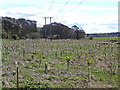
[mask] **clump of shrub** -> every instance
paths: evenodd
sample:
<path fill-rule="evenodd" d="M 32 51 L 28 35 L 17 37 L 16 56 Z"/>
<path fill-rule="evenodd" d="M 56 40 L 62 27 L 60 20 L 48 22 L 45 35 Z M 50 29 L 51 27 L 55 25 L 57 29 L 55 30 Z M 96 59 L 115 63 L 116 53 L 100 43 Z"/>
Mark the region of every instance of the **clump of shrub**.
<path fill-rule="evenodd" d="M 89 40 L 91 40 L 95 37 L 93 35 L 89 35 L 91 36 L 88 36 Z"/>
<path fill-rule="evenodd" d="M 11 39 L 18 40 L 20 38 L 15 34 L 14 33 L 11 37 Z"/>

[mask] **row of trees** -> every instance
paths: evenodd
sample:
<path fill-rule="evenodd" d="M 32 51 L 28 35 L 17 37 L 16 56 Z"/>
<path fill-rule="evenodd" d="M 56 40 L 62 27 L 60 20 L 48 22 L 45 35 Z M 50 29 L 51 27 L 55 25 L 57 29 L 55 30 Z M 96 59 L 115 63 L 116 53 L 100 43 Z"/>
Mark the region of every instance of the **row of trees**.
<path fill-rule="evenodd" d="M 39 27 L 40 33 L 41 38 L 49 38 L 49 37 L 57 35 L 58 39 L 67 39 L 71 38 L 76 39 L 74 38 L 78 39 L 86 37 L 85 36 L 85 31 L 82 29 L 80 29 L 75 25 L 70 28 L 67 26 L 60 23 L 54 22 L 53 23 L 46 25 L 45 25 L 40 29 Z"/>
<path fill-rule="evenodd" d="M 120 32 L 113 32 L 109 33 L 96 33 L 90 34 L 86 34 L 87 38 L 89 35 L 93 35 L 95 37 L 120 37 Z"/>
<path fill-rule="evenodd" d="M 50 24 L 44 25 L 44 26 L 40 28 L 36 26 L 37 22 L 33 20 L 27 20 L 23 18 L 17 19 L 9 17 L 3 17 L 2 20 L 2 38 L 9 39 L 23 39 L 30 38 L 34 39 L 39 38 L 43 38 L 58 39 L 67 39 L 71 38 L 76 39 L 74 38 L 78 39 L 86 37 L 85 36 L 85 31 L 82 29 L 80 29 L 75 25 L 70 28 L 67 26 L 60 23 L 54 22 Z"/>
<path fill-rule="evenodd" d="M 21 39 L 26 38 L 28 36 L 30 36 L 28 35 L 34 32 L 37 32 L 37 27 L 36 26 L 37 22 L 33 20 L 27 20 L 23 18 L 17 19 L 9 17 L 2 17 L 2 28 L 3 30 L 2 31 L 3 35 L 2 33 L 2 38 L 10 39 L 13 38 L 19 39 L 17 38 Z"/>

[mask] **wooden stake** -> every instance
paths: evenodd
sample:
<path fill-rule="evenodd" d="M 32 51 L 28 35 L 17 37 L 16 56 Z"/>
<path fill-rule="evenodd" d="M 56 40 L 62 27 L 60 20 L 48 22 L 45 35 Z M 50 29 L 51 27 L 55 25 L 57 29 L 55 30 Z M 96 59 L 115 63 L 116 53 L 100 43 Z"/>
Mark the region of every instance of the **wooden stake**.
<path fill-rule="evenodd" d="M 18 66 L 17 68 L 17 90 L 19 89 L 19 79 L 18 74 L 19 76 L 18 71 Z"/>
<path fill-rule="evenodd" d="M 89 77 L 89 81 L 91 81 L 91 66 L 89 66 L 88 69 L 89 75 L 88 73 Z"/>
<path fill-rule="evenodd" d="M 41 59 L 40 61 L 40 69 L 41 67 Z"/>
<path fill-rule="evenodd" d="M 25 57 L 25 50 L 23 50 L 23 57 Z"/>
<path fill-rule="evenodd" d="M 34 55 L 31 56 L 32 62 L 34 59 Z"/>
<path fill-rule="evenodd" d="M 69 61 L 67 61 L 67 72 L 69 69 Z"/>
<path fill-rule="evenodd" d="M 45 72 L 47 75 L 48 68 L 47 63 L 45 63 Z"/>

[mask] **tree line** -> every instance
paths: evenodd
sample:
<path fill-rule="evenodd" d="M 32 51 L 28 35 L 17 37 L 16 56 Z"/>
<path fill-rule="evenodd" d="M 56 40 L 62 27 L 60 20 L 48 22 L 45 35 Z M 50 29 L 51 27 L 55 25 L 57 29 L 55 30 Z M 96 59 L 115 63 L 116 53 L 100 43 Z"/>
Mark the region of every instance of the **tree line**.
<path fill-rule="evenodd" d="M 54 22 L 50 24 L 44 25 L 43 27 L 39 27 L 35 26 L 37 25 L 37 22 L 33 20 L 27 20 L 23 18 L 17 19 L 9 17 L 2 17 L 2 38 L 5 39 L 28 39 L 26 38 L 34 39 L 41 38 L 56 39 L 68 39 L 72 38 L 73 39 L 77 39 L 84 38 L 85 36 L 85 31 L 82 29 L 78 29 L 80 28 L 75 25 L 70 28 L 69 27 L 65 25 L 60 23 Z"/>
<path fill-rule="evenodd" d="M 86 34 L 86 38 L 87 37 L 91 35 L 95 37 L 120 37 L 120 32 L 112 32 L 110 33 L 98 33 Z"/>
<path fill-rule="evenodd" d="M 74 38 L 78 39 L 86 37 L 85 36 L 85 31 L 83 29 L 79 29 L 76 25 L 72 26 L 72 28 L 70 28 L 67 26 L 63 24 L 55 22 L 52 23 L 47 25 L 45 25 L 42 27 L 40 33 L 41 31 L 41 38 L 51 38 L 49 37 L 54 38 L 55 35 L 57 39 L 71 39 L 69 38 L 76 39 Z"/>

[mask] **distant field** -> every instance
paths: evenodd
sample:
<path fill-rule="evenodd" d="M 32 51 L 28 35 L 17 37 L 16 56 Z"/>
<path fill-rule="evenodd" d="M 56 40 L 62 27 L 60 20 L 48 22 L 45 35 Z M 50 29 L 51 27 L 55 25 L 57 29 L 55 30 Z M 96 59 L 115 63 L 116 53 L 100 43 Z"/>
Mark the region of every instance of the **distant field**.
<path fill-rule="evenodd" d="M 118 40 L 118 37 L 94 37 L 95 40 Z M 119 38 L 120 40 L 120 37 Z"/>

